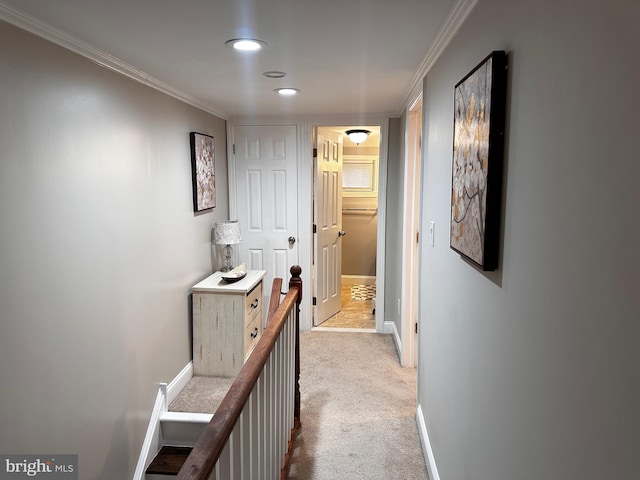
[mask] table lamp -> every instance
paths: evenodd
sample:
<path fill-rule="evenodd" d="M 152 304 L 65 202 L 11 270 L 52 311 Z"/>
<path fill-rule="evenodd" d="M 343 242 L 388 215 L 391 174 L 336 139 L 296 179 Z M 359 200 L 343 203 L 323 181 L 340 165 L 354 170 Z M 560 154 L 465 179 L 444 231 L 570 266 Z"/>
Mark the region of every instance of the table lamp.
<path fill-rule="evenodd" d="M 221 269 L 222 272 L 227 272 L 233 269 L 233 267 L 231 263 L 232 249 L 231 245 L 240 243 L 242 239 L 238 221 L 232 221 L 219 221 L 214 224 L 214 243 L 224 245 L 223 252 L 225 259 L 225 264 Z"/>

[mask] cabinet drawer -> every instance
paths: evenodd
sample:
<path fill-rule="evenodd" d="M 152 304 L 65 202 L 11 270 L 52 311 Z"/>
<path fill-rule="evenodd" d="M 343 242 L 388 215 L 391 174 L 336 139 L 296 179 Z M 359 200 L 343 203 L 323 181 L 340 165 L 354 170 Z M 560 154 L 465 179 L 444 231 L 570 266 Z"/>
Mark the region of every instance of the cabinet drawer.
<path fill-rule="evenodd" d="M 262 282 L 259 282 L 247 295 L 245 301 L 245 318 L 248 322 L 251 317 L 253 312 L 262 310 Z"/>
<path fill-rule="evenodd" d="M 251 320 L 248 324 L 245 329 L 244 338 L 244 353 L 245 359 L 253 349 L 259 340 L 262 332 L 261 325 L 261 316 L 257 315 L 254 315 Z"/>

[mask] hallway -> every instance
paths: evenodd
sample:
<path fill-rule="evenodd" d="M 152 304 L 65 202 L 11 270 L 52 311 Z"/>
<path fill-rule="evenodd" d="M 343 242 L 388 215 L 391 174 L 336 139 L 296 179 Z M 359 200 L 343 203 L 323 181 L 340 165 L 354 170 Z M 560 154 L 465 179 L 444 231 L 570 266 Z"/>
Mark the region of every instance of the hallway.
<path fill-rule="evenodd" d="M 294 441 L 289 480 L 381 479 L 419 480 L 428 478 L 416 422 L 416 370 L 400 368 L 392 336 L 372 333 L 353 333 L 322 331 L 301 333 L 301 426 Z"/>

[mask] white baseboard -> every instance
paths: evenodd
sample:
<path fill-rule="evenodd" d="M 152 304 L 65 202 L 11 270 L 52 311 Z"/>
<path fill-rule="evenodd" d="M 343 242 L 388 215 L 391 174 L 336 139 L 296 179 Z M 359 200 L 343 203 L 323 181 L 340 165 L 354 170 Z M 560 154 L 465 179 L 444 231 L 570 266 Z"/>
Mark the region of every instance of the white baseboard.
<path fill-rule="evenodd" d="M 189 362 L 173 380 L 169 384 L 167 388 L 167 401 L 169 405 L 186 386 L 191 379 L 192 379 L 194 375 L 193 370 L 193 362 Z"/>
<path fill-rule="evenodd" d="M 427 465 L 429 480 L 440 480 L 440 479 L 433 452 L 429 438 L 421 405 L 418 405 L 417 410 L 416 417 L 422 445 Z"/>
<path fill-rule="evenodd" d="M 376 284 L 376 276 L 351 275 L 342 275 L 341 277 L 342 281 L 342 285 L 372 285 Z"/>
<path fill-rule="evenodd" d="M 395 322 L 385 322 L 385 329 L 387 326 L 387 324 L 390 324 L 391 332 L 398 353 L 400 358 L 402 358 L 402 341 Z"/>
<path fill-rule="evenodd" d="M 149 422 L 148 426 L 134 474 L 133 480 L 144 480 L 146 469 L 162 446 L 162 435 L 160 427 L 160 419 L 168 410 L 169 405 L 186 385 L 193 376 L 193 363 L 189 362 L 173 380 L 169 384 L 163 383 L 160 384 Z"/>
<path fill-rule="evenodd" d="M 160 384 L 158 392 L 141 450 L 135 471 L 133 476 L 133 480 L 143 480 L 145 475 L 145 471 L 152 460 L 155 453 L 159 451 L 161 444 L 160 419 L 161 415 L 165 412 L 167 407 L 166 390 L 167 384 Z"/>
<path fill-rule="evenodd" d="M 395 327 L 395 326 L 394 322 L 390 321 L 384 321 L 383 324 L 382 331 L 379 333 L 388 334 L 392 334 Z"/>

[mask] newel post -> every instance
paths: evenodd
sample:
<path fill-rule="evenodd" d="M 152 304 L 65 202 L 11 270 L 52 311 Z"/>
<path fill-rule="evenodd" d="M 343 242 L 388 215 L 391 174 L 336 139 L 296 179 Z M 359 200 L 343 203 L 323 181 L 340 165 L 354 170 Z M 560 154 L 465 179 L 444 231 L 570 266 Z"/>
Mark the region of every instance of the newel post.
<path fill-rule="evenodd" d="M 296 301 L 295 324 L 295 392 L 294 415 L 294 428 L 299 429 L 301 425 L 300 416 L 300 404 L 301 404 L 299 383 L 300 373 L 300 327 L 299 323 L 300 313 L 300 305 L 302 298 L 302 280 L 300 276 L 302 270 L 300 266 L 295 265 L 290 268 L 291 278 L 289 284 L 289 288 L 298 288 L 298 297 Z"/>

